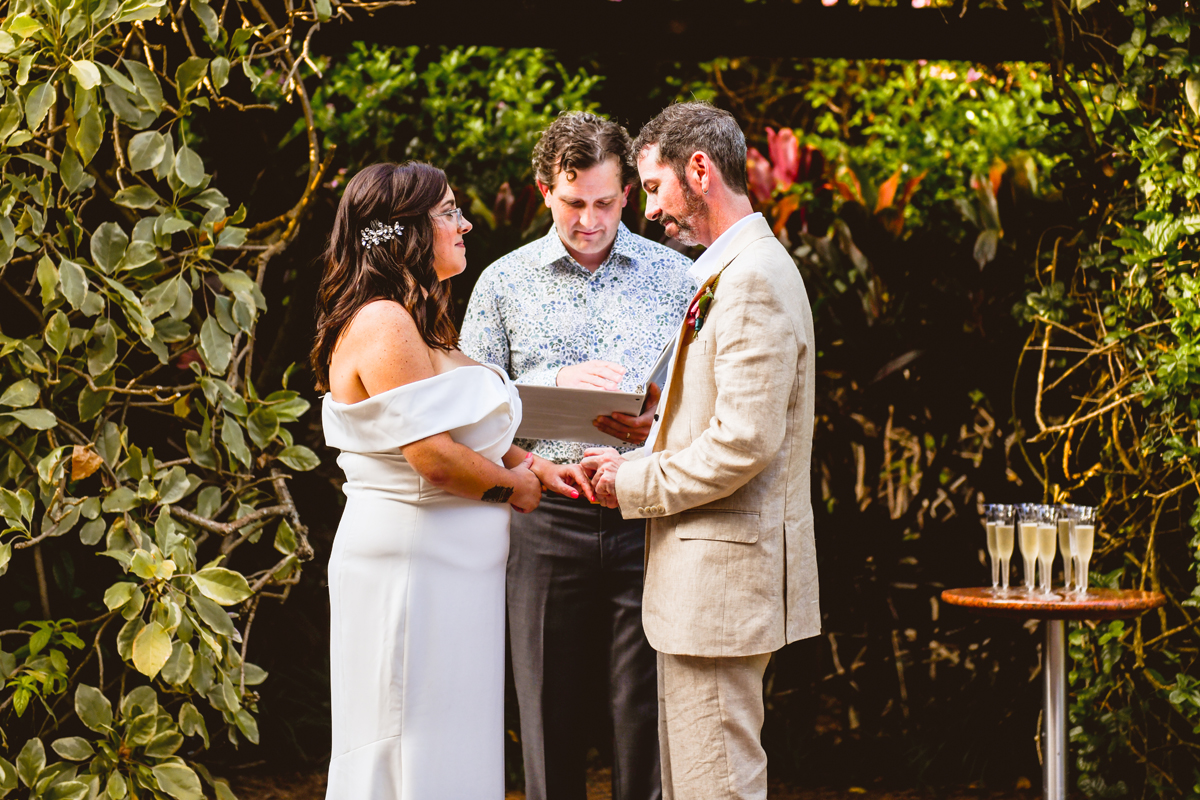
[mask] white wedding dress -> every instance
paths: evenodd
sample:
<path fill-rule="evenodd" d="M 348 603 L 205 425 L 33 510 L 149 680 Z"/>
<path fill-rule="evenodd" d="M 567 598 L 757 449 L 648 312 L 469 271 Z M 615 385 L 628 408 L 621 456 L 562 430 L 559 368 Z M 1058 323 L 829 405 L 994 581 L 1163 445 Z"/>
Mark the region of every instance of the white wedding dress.
<path fill-rule="evenodd" d="M 505 571 L 510 506 L 455 497 L 427 483 L 401 455 L 400 446 L 442 432 L 497 464 L 508 450 L 521 417 L 520 397 L 505 373 L 494 367 L 466 366 L 347 405 L 325 396 L 322 417 L 327 444 L 343 451 L 337 461 L 346 474 L 346 503 L 328 565 L 331 617 L 332 747 L 327 800 L 500 800 L 504 794 L 503 736 L 505 602 Z"/>

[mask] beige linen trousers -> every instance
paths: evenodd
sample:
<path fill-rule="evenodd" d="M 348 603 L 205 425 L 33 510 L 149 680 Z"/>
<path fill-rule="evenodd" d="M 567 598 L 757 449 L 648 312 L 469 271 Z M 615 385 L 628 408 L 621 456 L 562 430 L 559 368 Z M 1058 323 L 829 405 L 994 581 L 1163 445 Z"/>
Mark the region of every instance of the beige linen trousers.
<path fill-rule="evenodd" d="M 660 731 L 673 724 L 670 698 L 683 696 L 671 679 L 694 684 L 704 673 L 714 709 L 706 718 L 691 707 L 663 740 L 664 779 L 675 775 L 674 793 L 664 784 L 664 797 L 682 799 L 766 797 L 765 754 L 758 743 L 762 717 L 761 677 L 767 659 L 755 658 L 820 632 L 819 593 L 810 491 L 810 467 L 814 414 L 815 357 L 811 308 L 797 266 L 763 219 L 753 220 L 726 247 L 710 313 L 697 337 L 684 329 L 668 394 L 662 402 L 663 421 L 651 456 L 623 463 L 616 476 L 616 493 L 624 518 L 648 517 L 643 622 L 651 646 L 673 662 L 660 677 Z M 710 779 L 681 787 L 678 776 L 697 772 L 671 758 L 693 758 L 702 741 L 722 741 L 732 777 L 719 787 Z M 757 682 L 746 681 L 747 668 L 757 669 Z M 701 717 L 720 728 L 705 731 Z M 696 743 L 678 741 L 694 733 Z M 743 739 L 752 731 L 753 747 Z"/>

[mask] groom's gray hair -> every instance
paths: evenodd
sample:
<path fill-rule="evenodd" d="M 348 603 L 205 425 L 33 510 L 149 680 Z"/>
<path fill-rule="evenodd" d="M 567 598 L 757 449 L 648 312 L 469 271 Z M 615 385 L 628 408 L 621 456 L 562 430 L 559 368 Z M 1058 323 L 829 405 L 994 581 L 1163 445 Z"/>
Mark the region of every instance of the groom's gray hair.
<path fill-rule="evenodd" d="M 698 151 L 704 152 L 716 165 L 726 186 L 736 194 L 748 195 L 746 160 L 747 152 L 745 136 L 733 115 L 706 102 L 673 103 L 643 127 L 634 143 L 634 151 L 639 158 L 647 148 L 658 144 L 658 161 L 671 167 L 681 182 L 686 183 L 685 168 L 693 154 Z"/>

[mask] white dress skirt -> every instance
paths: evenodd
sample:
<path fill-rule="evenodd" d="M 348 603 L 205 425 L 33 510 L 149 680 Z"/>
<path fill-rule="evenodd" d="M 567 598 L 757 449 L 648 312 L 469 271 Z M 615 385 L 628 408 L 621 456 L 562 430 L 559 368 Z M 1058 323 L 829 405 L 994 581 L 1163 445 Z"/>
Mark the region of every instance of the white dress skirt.
<path fill-rule="evenodd" d="M 505 373 L 495 367 L 467 366 L 347 405 L 324 396 L 322 420 L 327 444 L 342 451 L 337 461 L 346 474 L 346 503 L 328 566 L 331 614 L 332 751 L 326 800 L 500 800 L 504 794 L 503 738 L 505 599 L 505 567 L 508 549 L 509 506 L 455 497 L 425 482 L 400 453 L 400 446 L 442 432 L 499 465 L 522 417 L 519 395 Z"/>

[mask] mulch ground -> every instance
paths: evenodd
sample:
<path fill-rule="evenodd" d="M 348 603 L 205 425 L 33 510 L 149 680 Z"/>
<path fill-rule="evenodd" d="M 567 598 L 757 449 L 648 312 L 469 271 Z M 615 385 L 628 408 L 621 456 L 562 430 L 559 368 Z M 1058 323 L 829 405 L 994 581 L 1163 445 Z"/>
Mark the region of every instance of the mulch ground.
<path fill-rule="evenodd" d="M 970 789 L 936 795 L 926 791 L 885 791 L 855 787 L 839 789 L 800 789 L 773 782 L 768 793 L 769 800 L 936 800 L 1023 800 L 1027 795 L 1023 792 L 1009 794 L 974 792 Z M 286 776 L 247 775 L 233 778 L 232 785 L 240 800 L 325 800 L 326 778 L 325 773 L 306 773 Z M 611 800 L 611 774 L 606 768 L 589 772 L 587 800 Z M 523 792 L 509 792 L 504 800 L 525 800 Z"/>

